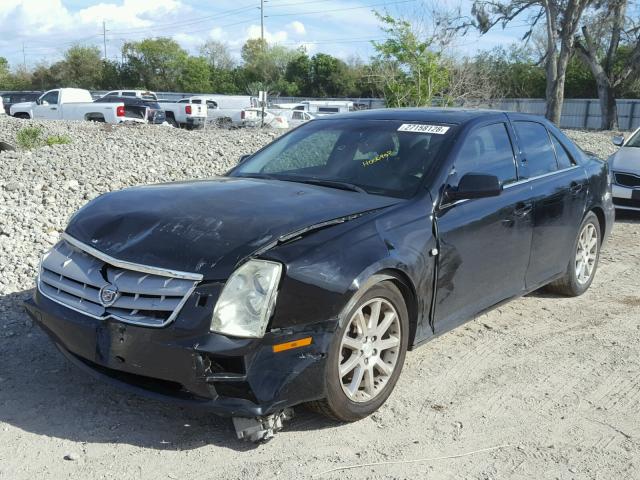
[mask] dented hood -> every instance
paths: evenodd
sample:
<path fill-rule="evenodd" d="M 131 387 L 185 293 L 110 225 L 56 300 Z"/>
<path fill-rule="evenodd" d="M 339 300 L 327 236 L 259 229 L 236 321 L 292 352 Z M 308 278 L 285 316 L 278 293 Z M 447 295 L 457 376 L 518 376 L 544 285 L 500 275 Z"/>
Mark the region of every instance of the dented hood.
<path fill-rule="evenodd" d="M 268 248 L 280 239 L 336 219 L 386 207 L 399 202 L 400 199 L 290 182 L 271 180 L 221 177 L 211 180 L 164 184 L 131 188 L 102 195 L 85 206 L 73 216 L 65 231 L 72 237 L 108 255 L 120 260 L 168 269 L 200 273 L 207 279 L 226 279 L 241 259 Z"/>

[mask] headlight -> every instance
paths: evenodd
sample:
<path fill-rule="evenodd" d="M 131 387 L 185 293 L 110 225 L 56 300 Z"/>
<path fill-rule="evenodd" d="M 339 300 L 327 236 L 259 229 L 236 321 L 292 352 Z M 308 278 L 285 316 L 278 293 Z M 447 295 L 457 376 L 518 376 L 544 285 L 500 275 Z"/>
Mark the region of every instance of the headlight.
<path fill-rule="evenodd" d="M 233 336 L 259 338 L 263 337 L 275 303 L 277 288 L 282 272 L 282 265 L 275 262 L 259 260 L 250 260 L 237 269 L 228 279 L 216 304 L 214 309 L 211 326 L 211 331 Z"/>

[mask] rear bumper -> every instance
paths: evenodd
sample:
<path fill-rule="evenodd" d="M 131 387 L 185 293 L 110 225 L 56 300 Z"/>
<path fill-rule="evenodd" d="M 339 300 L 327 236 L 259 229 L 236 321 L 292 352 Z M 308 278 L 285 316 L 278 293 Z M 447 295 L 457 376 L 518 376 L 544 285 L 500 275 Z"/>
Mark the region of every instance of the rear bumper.
<path fill-rule="evenodd" d="M 617 209 L 640 211 L 640 188 L 630 188 L 614 184 L 612 188 L 613 198 L 613 203 Z"/>
<path fill-rule="evenodd" d="M 206 117 L 188 117 L 186 122 L 187 126 L 191 127 L 192 128 L 200 128 L 204 127 L 205 124 L 207 119 Z"/>
<path fill-rule="evenodd" d="M 252 417 L 271 414 L 285 408 L 324 396 L 324 374 L 326 351 L 336 322 L 330 322 L 275 334 L 271 333 L 259 340 L 236 339 L 212 333 L 194 336 L 179 328 L 180 316 L 172 327 L 157 329 L 124 324 L 113 319 L 96 320 L 51 301 L 36 291 L 34 297 L 24 303 L 27 311 L 37 324 L 47 333 L 66 358 L 83 370 L 102 380 L 135 393 L 184 405 L 205 408 L 219 415 Z M 313 336 L 313 345 L 274 354 L 272 345 L 306 337 Z"/>

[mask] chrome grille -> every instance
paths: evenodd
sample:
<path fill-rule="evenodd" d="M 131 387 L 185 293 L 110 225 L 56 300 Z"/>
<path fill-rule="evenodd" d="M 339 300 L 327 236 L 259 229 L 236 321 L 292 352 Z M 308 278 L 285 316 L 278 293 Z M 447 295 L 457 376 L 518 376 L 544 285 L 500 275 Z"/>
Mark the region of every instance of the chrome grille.
<path fill-rule="evenodd" d="M 622 186 L 630 188 L 640 188 L 640 176 L 632 174 L 617 172 L 615 172 L 615 183 Z"/>
<path fill-rule="evenodd" d="M 110 317 L 116 318 L 124 322 L 155 327 L 165 326 L 173 320 L 191 294 L 201 276 L 197 274 L 181 272 L 172 272 L 142 265 L 137 265 L 119 261 L 81 243 L 65 234 L 62 240 L 43 256 L 38 277 L 38 288 L 43 295 L 63 305 L 95 318 L 102 319 Z M 115 287 L 118 293 L 112 302 L 102 302 L 101 292 L 104 287 Z"/>

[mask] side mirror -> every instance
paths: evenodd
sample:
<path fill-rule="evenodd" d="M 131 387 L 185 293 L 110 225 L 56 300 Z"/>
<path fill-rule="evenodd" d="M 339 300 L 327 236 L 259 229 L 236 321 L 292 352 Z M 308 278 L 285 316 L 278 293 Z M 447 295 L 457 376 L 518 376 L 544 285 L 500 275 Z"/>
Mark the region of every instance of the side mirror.
<path fill-rule="evenodd" d="M 240 164 L 244 162 L 250 158 L 251 156 L 250 154 L 246 154 L 241 156 L 238 163 Z"/>
<path fill-rule="evenodd" d="M 612 137 L 612 143 L 616 146 L 622 146 L 624 143 L 624 136 L 619 135 L 621 136 L 616 136 Z"/>
<path fill-rule="evenodd" d="M 41 104 L 41 98 L 37 98 L 35 101 L 36 104 L 39 105 Z"/>
<path fill-rule="evenodd" d="M 494 175 L 486 174 L 466 173 L 460 180 L 457 189 L 451 189 L 446 192 L 447 199 L 451 201 L 466 199 L 484 198 L 498 196 L 502 190 L 498 177 Z"/>

